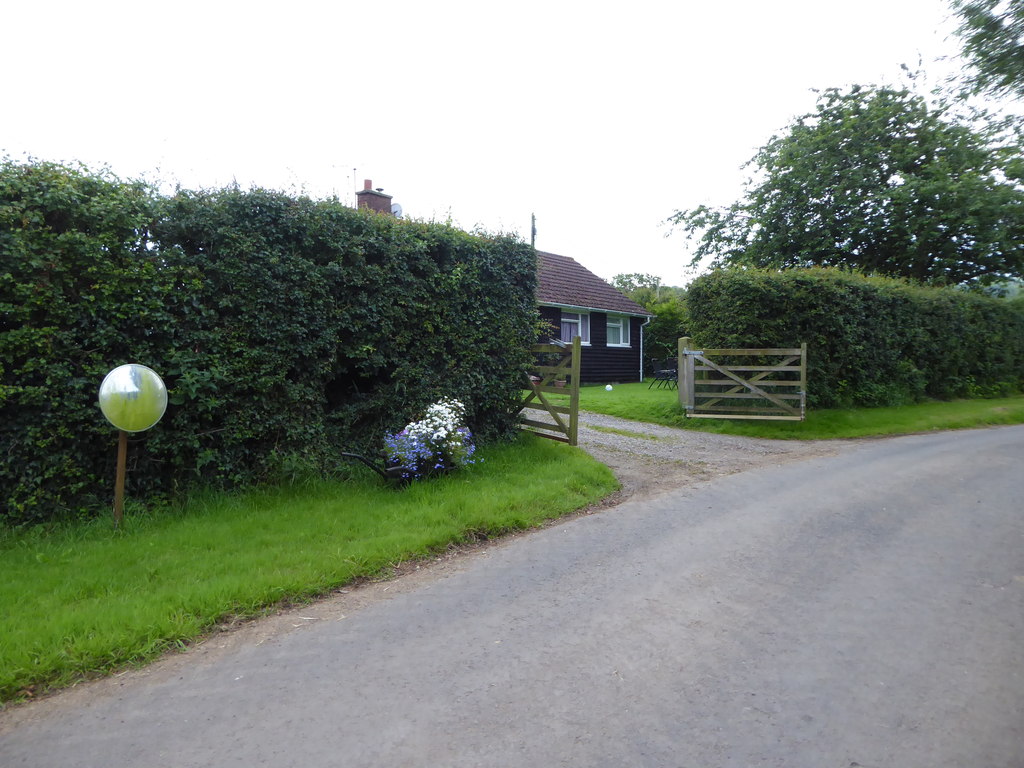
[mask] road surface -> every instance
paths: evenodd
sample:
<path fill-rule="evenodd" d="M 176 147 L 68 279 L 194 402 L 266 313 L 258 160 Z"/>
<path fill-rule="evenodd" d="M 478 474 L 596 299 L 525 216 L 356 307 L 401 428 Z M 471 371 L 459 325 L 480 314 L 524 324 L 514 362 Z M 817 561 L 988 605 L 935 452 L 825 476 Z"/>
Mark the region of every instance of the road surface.
<path fill-rule="evenodd" d="M 1024 426 L 859 442 L 831 456 L 752 470 L 610 508 L 483 550 L 443 573 L 365 602 L 361 607 L 216 654 L 186 654 L 161 665 L 0 714 L 0 766 L 185 768 L 213 766 L 625 766 L 839 768 L 1021 768 L 1024 760 Z"/>

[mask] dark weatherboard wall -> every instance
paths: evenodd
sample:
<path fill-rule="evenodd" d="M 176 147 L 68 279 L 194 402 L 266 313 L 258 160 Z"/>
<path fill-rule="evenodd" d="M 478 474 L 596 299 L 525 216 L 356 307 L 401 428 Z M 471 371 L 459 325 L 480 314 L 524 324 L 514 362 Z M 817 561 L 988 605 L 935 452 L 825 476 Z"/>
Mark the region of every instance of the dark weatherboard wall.
<path fill-rule="evenodd" d="M 643 324 L 643 318 L 630 317 L 630 345 L 627 347 L 607 346 L 607 313 L 590 310 L 590 343 L 581 345 L 581 382 L 587 383 L 627 382 L 640 380 L 641 328 Z M 561 321 L 562 309 L 558 307 L 542 306 L 538 309 L 543 320 L 550 324 L 553 336 L 557 339 Z"/>

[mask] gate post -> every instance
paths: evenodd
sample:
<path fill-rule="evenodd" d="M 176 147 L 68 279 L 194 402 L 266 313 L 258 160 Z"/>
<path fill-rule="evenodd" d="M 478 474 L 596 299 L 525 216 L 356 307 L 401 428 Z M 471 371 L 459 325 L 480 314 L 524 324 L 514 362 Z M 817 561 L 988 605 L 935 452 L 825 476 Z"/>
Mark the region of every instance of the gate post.
<path fill-rule="evenodd" d="M 580 393 L 581 349 L 581 337 L 577 335 L 573 337 L 572 348 L 572 359 L 570 377 L 570 404 L 569 445 L 578 446 L 579 405 Z"/>
<path fill-rule="evenodd" d="M 694 375 L 693 364 L 693 357 L 684 353 L 690 348 L 692 337 L 680 337 L 678 341 L 677 363 L 678 395 L 680 404 L 687 416 L 694 408 L 694 393 L 693 379 Z"/>

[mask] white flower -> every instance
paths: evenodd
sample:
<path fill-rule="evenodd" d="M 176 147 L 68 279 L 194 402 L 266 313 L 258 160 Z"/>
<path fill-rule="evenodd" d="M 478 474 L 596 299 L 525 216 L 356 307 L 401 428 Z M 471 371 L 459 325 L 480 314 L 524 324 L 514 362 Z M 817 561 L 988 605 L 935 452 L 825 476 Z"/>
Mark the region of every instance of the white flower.
<path fill-rule="evenodd" d="M 398 465 L 408 467 L 410 477 L 420 477 L 432 468 L 452 467 L 475 463 L 472 457 L 475 451 L 471 433 L 465 425 L 465 407 L 460 401 L 450 398 L 445 398 L 428 407 L 423 419 L 408 424 L 402 432 L 386 437 L 385 442 L 390 458 Z"/>

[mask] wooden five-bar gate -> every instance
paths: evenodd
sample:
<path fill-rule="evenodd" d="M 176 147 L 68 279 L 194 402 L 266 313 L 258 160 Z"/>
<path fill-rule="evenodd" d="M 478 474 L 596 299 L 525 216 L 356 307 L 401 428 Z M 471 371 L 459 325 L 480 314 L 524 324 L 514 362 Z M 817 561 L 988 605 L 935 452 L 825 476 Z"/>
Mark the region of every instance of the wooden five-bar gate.
<path fill-rule="evenodd" d="M 534 364 L 527 374 L 527 394 L 521 405 L 521 411 L 529 411 L 531 415 L 521 419 L 521 427 L 539 435 L 576 446 L 578 442 L 579 384 L 580 368 L 580 339 L 577 335 L 571 344 L 557 342 L 533 345 L 531 349 L 534 356 Z M 553 421 L 543 421 L 532 416 L 540 417 L 547 414 Z"/>
<path fill-rule="evenodd" d="M 773 420 L 803 420 L 805 416 L 807 344 L 802 344 L 800 348 L 732 349 L 692 349 L 690 337 L 679 338 L 678 364 L 679 398 L 688 418 L 768 419 Z"/>

